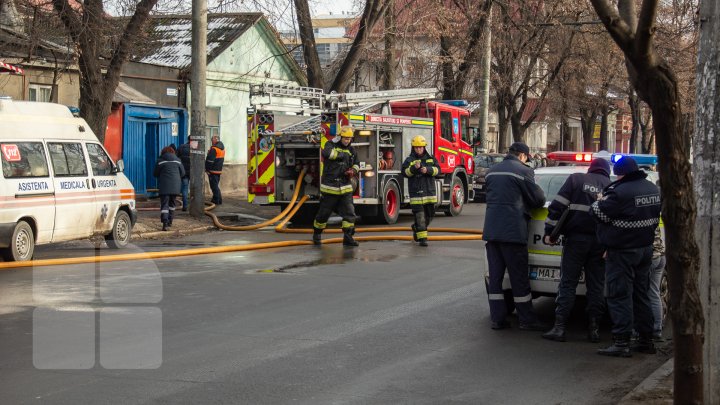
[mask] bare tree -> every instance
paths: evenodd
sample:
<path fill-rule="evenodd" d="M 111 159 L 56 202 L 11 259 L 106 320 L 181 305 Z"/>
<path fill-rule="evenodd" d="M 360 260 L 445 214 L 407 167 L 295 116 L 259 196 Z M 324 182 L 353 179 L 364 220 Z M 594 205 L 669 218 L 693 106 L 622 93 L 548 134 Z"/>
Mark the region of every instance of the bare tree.
<path fill-rule="evenodd" d="M 52 0 L 53 5 L 77 49 L 79 56 L 80 86 L 80 113 L 100 140 L 104 140 L 108 117 L 110 113 L 113 94 L 120 80 L 120 73 L 152 9 L 159 0 L 142 0 L 138 2 L 132 15 L 127 22 L 119 37 L 108 32 L 108 28 L 113 26 L 101 0 L 86 0 L 81 7 L 73 8 L 68 0 Z M 104 60 L 109 53 L 109 60 Z"/>
<path fill-rule="evenodd" d="M 308 85 L 311 87 L 324 88 L 324 81 L 322 67 L 319 60 L 316 45 L 309 6 L 307 0 L 294 0 L 296 12 L 299 35 L 303 48 L 303 53 L 307 68 Z"/>
<path fill-rule="evenodd" d="M 696 204 L 689 160 L 689 144 L 683 121 L 681 98 L 675 72 L 655 48 L 656 19 L 658 11 L 658 0 L 643 0 L 639 15 L 619 15 L 630 0 L 619 0 L 618 8 L 613 7 L 608 0 L 591 0 L 592 5 L 608 31 L 627 59 L 630 79 L 638 94 L 651 107 L 658 149 L 660 180 L 663 197 L 663 217 L 665 226 L 668 284 L 670 292 L 670 313 L 673 324 L 674 362 L 674 400 L 676 404 L 703 404 L 703 357 L 704 317 L 698 289 L 698 278 L 700 270 L 698 246 L 695 237 Z M 637 21 L 636 28 L 631 25 L 625 21 Z"/>

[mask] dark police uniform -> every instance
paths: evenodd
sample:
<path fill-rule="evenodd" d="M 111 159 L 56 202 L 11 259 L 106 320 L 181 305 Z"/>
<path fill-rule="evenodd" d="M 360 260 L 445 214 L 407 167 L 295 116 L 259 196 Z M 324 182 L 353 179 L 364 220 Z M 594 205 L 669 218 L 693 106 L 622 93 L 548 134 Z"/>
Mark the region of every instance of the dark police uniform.
<path fill-rule="evenodd" d="M 320 244 L 320 235 L 327 225 L 327 221 L 334 210 L 342 217 L 343 241 L 344 245 L 356 246 L 357 244 L 352 237 L 354 230 L 355 215 L 353 201 L 353 187 L 351 180 L 359 171 L 357 154 L 350 143 L 347 147 L 342 144 L 339 136 L 331 141 L 327 142 L 322 152 L 323 162 L 323 170 L 320 183 L 321 198 L 318 211 L 314 223 L 314 233 L 313 240 L 316 244 Z"/>
<path fill-rule="evenodd" d="M 408 178 L 408 183 L 411 207 L 415 220 L 413 227 L 414 239 L 425 245 L 428 237 L 427 229 L 435 214 L 434 207 L 437 203 L 436 189 L 434 177 L 440 173 L 439 164 L 435 158 L 425 150 L 419 157 L 414 151 L 407 157 L 402 166 L 402 174 Z M 422 167 L 427 169 L 426 173 L 421 172 Z M 420 168 L 415 167 L 416 163 L 420 163 Z"/>
<path fill-rule="evenodd" d="M 158 186 L 161 203 L 161 221 L 163 225 L 163 231 L 172 224 L 175 208 L 175 197 L 181 193 L 181 188 L 182 178 L 186 173 L 179 158 L 173 153 L 165 152 L 158 160 L 154 169 L 154 176 L 158 178 Z"/>
<path fill-rule="evenodd" d="M 222 204 L 222 195 L 219 187 L 220 177 L 221 176 L 224 162 L 225 153 L 224 144 L 220 141 L 212 145 L 207 154 L 205 165 L 205 169 L 208 174 L 209 184 L 213 195 L 211 201 L 213 203 L 218 205 Z"/>
<path fill-rule="evenodd" d="M 537 319 L 532 309 L 532 299 L 528 276 L 528 226 L 530 218 L 530 209 L 543 207 L 545 201 L 544 192 L 534 181 L 534 170 L 525 165 L 513 154 L 508 154 L 503 161 L 490 168 L 486 175 L 487 195 L 486 199 L 487 205 L 482 239 L 486 241 L 486 250 L 489 269 L 488 295 L 493 328 L 508 327 L 506 319 L 507 311 L 505 306 L 502 285 L 505 271 L 507 267 L 515 304 L 520 320 L 520 327 L 524 329 L 537 323 Z"/>
<path fill-rule="evenodd" d="M 649 297 L 649 274 L 652 261 L 652 248 L 655 230 L 660 221 L 661 201 L 659 190 L 654 184 L 646 179 L 647 175 L 642 171 L 637 169 L 637 164 L 630 157 L 623 157 L 615 165 L 615 174 L 625 174 L 623 178 L 612 183 L 604 190 L 602 198 L 591 205 L 591 212 L 598 224 L 597 234 L 601 243 L 607 247 L 606 270 L 606 294 L 608 308 L 613 324 L 612 329 L 614 344 L 606 349 L 598 350 L 599 354 L 630 357 L 629 342 L 633 328 L 640 334 L 641 351 L 655 352 L 652 345 L 653 317 Z"/>
<path fill-rule="evenodd" d="M 545 235 L 550 236 L 564 212 L 568 211 L 559 231 L 563 236 L 563 246 L 561 262 L 561 278 L 556 299 L 555 328 L 542 336 L 547 339 L 565 341 L 564 327 L 575 301 L 577 287 L 581 273 L 584 269 L 588 303 L 586 309 L 590 327 L 589 339 L 594 342 L 599 341 L 599 321 L 604 312 L 604 301 L 603 290 L 605 279 L 605 263 L 603 257 L 605 249 L 599 242 L 596 233 L 597 225 L 589 213 L 590 205 L 597 200 L 597 196 L 610 184 L 609 165 L 604 159 L 595 159 L 586 173 L 575 173 L 569 176 L 548 208 L 548 214 L 545 226 Z"/>

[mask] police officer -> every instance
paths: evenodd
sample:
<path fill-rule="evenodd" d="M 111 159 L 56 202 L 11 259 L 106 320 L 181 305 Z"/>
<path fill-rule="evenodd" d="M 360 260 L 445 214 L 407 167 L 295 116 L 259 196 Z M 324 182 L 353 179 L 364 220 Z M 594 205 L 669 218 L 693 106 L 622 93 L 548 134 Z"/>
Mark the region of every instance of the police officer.
<path fill-rule="evenodd" d="M 225 152 L 224 144 L 220 140 L 218 135 L 213 135 L 211 139 L 212 145 L 207 154 L 205 164 L 205 169 L 208 175 L 209 184 L 212 192 L 212 197 L 211 202 L 217 205 L 222 205 L 222 196 L 219 184 L 224 162 Z"/>
<path fill-rule="evenodd" d="M 603 290 L 605 279 L 604 247 L 599 243 L 596 233 L 596 223 L 589 213 L 590 205 L 597 200 L 597 196 L 610 182 L 610 165 L 605 159 L 597 158 L 592 161 L 587 173 L 575 173 L 569 176 L 548 208 L 548 215 L 546 220 L 544 242 L 548 244 L 557 244 L 550 236 L 558 225 L 560 226 L 559 233 L 563 235 L 563 248 L 561 262 L 561 277 L 556 300 L 555 321 L 554 328 L 541 336 L 546 339 L 565 342 L 565 326 L 575 301 L 576 291 L 581 273 L 584 269 L 587 291 L 587 312 L 589 323 L 588 339 L 592 342 L 599 342 L 599 321 L 604 312 L 604 303 Z M 557 223 L 565 215 L 563 223 Z"/>
<path fill-rule="evenodd" d="M 156 163 L 153 175 L 158 178 L 158 186 L 161 203 L 161 214 L 162 230 L 167 231 L 172 224 L 174 216 L 175 206 L 175 198 L 181 191 L 181 180 L 185 173 L 183 166 L 179 158 L 175 154 L 175 150 L 169 146 L 162 149 L 161 156 Z"/>
<path fill-rule="evenodd" d="M 598 350 L 598 354 L 621 357 L 631 357 L 630 340 L 633 328 L 639 333 L 638 345 L 632 349 L 646 353 L 656 353 L 652 338 L 654 320 L 649 299 L 650 271 L 655 228 L 659 225 L 661 206 L 661 200 L 659 190 L 656 185 L 646 179 L 647 175 L 641 171 L 633 158 L 624 156 L 613 167 L 618 179 L 604 190 L 600 199 L 592 204 L 590 213 L 598 223 L 597 233 L 600 243 L 607 247 L 605 292 L 608 308 L 612 321 L 613 344 L 607 348 Z"/>
<path fill-rule="evenodd" d="M 419 246 L 428 246 L 427 241 L 427 229 L 434 216 L 435 212 L 434 207 L 437 202 L 435 182 L 434 177 L 440 173 L 439 165 L 436 159 L 426 150 L 427 142 L 423 136 L 418 135 L 411 140 L 412 151 L 402 165 L 402 172 L 408 178 L 408 182 L 411 208 L 416 222 L 412 226 L 414 240 L 419 242 Z"/>
<path fill-rule="evenodd" d="M 534 170 L 524 164 L 528 161 L 530 151 L 527 145 L 521 142 L 514 142 L 504 160 L 490 168 L 486 175 L 487 201 L 483 238 L 486 242 L 486 251 L 489 268 L 489 277 L 488 294 L 492 329 L 510 328 L 510 324 L 506 319 L 507 311 L 504 301 L 502 284 L 506 267 L 508 272 L 515 304 L 520 321 L 519 328 L 523 330 L 546 330 L 548 326 L 539 322 L 532 308 L 532 299 L 528 275 L 528 226 L 530 218 L 530 209 L 543 207 L 545 200 L 544 191 L 534 182 Z"/>
<path fill-rule="evenodd" d="M 313 243 L 317 245 L 321 244 L 321 235 L 333 210 L 334 210 L 342 217 L 343 245 L 348 246 L 359 246 L 353 237 L 355 231 L 354 227 L 355 217 L 353 202 L 353 186 L 352 181 L 359 171 L 357 154 L 351 144 L 354 133 L 353 127 L 345 126 L 340 129 L 340 136 L 326 143 L 322 153 L 324 165 L 320 183 L 321 198 L 318 211 L 314 221 Z"/>

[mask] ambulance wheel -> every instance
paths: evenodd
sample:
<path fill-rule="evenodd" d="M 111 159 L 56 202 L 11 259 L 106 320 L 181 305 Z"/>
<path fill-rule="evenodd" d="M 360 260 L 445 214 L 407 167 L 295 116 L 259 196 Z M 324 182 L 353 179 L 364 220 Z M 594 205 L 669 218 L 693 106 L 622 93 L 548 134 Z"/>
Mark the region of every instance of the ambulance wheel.
<path fill-rule="evenodd" d="M 465 194 L 464 185 L 462 181 L 458 176 L 454 176 L 452 180 L 450 195 L 450 202 L 449 206 L 445 212 L 446 215 L 453 217 L 460 215 L 464 206 L 465 200 Z"/>
<path fill-rule="evenodd" d="M 129 216 L 125 211 L 121 210 L 117 213 L 111 233 L 104 236 L 108 247 L 115 249 L 125 248 L 130 242 L 132 227 L 131 221 Z"/>
<path fill-rule="evenodd" d="M 34 247 L 35 243 L 33 230 L 27 222 L 23 221 L 19 221 L 14 229 L 10 242 L 10 246 L 1 249 L 0 252 L 5 261 L 26 261 L 31 260 L 34 252 Z"/>
<path fill-rule="evenodd" d="M 389 181 L 385 186 L 383 194 L 383 203 L 381 207 L 381 211 L 378 215 L 379 222 L 387 224 L 395 224 L 398 220 L 401 201 L 400 193 L 398 187 L 394 181 Z"/>

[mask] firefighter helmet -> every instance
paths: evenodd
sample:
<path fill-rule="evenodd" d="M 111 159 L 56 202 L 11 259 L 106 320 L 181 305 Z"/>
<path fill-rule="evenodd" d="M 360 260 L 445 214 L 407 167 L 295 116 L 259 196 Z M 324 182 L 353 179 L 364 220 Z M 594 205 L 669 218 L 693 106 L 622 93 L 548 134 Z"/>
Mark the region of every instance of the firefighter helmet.
<path fill-rule="evenodd" d="M 340 137 L 353 138 L 354 134 L 354 131 L 352 127 L 348 126 L 342 126 L 340 130 Z"/>
<path fill-rule="evenodd" d="M 413 138 L 411 144 L 414 147 L 421 147 L 419 146 L 425 147 L 427 146 L 427 142 L 424 136 L 418 135 Z"/>

